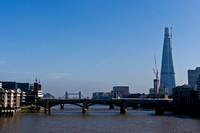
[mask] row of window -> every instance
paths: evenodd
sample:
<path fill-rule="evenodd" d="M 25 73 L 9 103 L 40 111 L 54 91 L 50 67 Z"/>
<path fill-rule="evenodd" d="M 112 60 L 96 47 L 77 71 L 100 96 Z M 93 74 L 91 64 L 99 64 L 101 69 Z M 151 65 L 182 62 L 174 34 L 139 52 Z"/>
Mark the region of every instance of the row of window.
<path fill-rule="evenodd" d="M 16 102 L 16 100 L 12 100 L 12 102 Z M 10 102 L 10 100 L 7 100 L 7 102 Z M 1 101 L 4 102 L 4 100 Z"/>
<path fill-rule="evenodd" d="M 16 98 L 16 96 L 11 96 L 13 97 L 7 96 L 9 98 Z M 3 99 L 5 96 L 2 96 Z"/>
<path fill-rule="evenodd" d="M 10 104 L 7 104 L 7 107 L 10 107 Z M 13 104 L 13 106 L 16 106 L 16 104 Z M 1 105 L 4 106 L 4 104 Z"/>

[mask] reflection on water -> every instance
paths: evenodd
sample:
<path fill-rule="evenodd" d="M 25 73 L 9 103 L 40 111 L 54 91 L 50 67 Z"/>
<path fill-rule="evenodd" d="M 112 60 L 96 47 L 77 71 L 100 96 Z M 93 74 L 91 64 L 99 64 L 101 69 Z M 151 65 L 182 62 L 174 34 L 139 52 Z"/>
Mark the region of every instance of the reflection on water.
<path fill-rule="evenodd" d="M 107 106 L 94 106 L 89 109 L 88 113 L 84 114 L 81 113 L 81 108 L 79 107 L 67 105 L 64 110 L 60 110 L 59 106 L 53 107 L 50 115 L 46 115 L 42 112 L 36 113 L 22 113 L 11 118 L 0 118 L 0 132 L 5 133 L 66 133 L 70 132 L 85 133 L 92 132 L 94 133 L 99 132 L 104 133 L 129 132 L 127 133 L 138 132 L 150 133 L 156 132 L 161 133 L 166 132 L 200 132 L 200 120 L 189 117 L 175 115 L 169 112 L 165 113 L 165 116 L 156 116 L 154 110 L 136 110 L 128 109 L 128 113 L 126 115 L 122 115 L 119 113 L 119 109 L 109 110 Z"/>

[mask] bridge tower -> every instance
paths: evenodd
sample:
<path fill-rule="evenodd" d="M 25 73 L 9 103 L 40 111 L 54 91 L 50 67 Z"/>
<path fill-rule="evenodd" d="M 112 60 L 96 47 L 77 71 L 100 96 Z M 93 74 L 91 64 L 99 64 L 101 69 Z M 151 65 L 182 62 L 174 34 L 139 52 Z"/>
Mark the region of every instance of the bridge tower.
<path fill-rule="evenodd" d="M 79 101 L 81 98 L 81 91 L 79 91 Z"/>
<path fill-rule="evenodd" d="M 67 90 L 65 93 L 65 98 L 66 100 L 69 99 Z"/>

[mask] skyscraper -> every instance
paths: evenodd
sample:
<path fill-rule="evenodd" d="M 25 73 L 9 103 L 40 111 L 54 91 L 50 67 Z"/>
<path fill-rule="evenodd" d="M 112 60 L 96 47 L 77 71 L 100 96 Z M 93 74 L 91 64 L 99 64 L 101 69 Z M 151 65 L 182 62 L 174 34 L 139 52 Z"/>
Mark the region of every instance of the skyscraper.
<path fill-rule="evenodd" d="M 172 88 L 176 87 L 175 86 L 175 76 L 173 64 L 172 53 L 171 43 L 172 35 L 170 35 L 168 27 L 165 28 L 164 39 L 163 49 L 162 60 L 161 73 L 160 90 L 164 90 L 161 92 L 164 94 L 168 93 L 166 94 L 172 95 Z"/>

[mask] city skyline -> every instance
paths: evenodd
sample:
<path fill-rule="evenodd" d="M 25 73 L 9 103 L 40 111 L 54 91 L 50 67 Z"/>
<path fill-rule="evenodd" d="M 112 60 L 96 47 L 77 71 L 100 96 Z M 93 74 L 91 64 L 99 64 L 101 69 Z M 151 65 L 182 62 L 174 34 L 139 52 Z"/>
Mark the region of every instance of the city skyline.
<path fill-rule="evenodd" d="M 154 74 L 152 70 L 154 66 L 154 54 L 156 55 L 158 68 L 161 68 L 161 62 L 163 42 L 163 29 L 167 26 L 173 26 L 173 52 L 174 70 L 176 74 L 176 85 L 187 84 L 187 69 L 194 69 L 199 66 L 198 60 L 199 54 L 198 52 L 200 40 L 198 36 L 200 33 L 200 27 L 198 23 L 200 20 L 199 1 L 194 1 L 190 2 L 186 1 L 177 2 L 171 1 L 96 1 L 64 1 L 56 2 L 44 0 L 45 1 L 22 1 L 12 1 L 14 2 L 4 1 L 0 1 L 0 15 L 1 19 L 0 26 L 1 34 L 0 44 L 1 48 L 0 67 L 0 81 L 12 81 L 33 83 L 36 76 L 41 79 L 44 92 L 49 92 L 56 96 L 61 96 L 65 91 L 74 92 L 82 91 L 83 95 L 91 97 L 92 92 L 112 90 L 112 86 L 123 85 L 129 86 L 131 93 L 148 93 L 148 91 L 153 85 Z"/>

